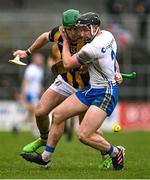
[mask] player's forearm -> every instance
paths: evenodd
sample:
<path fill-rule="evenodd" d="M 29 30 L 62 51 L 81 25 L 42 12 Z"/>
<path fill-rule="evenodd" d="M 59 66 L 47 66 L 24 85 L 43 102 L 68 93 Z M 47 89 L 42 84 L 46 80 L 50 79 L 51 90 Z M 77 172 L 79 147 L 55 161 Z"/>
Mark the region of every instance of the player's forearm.
<path fill-rule="evenodd" d="M 64 40 L 63 43 L 63 49 L 62 54 L 64 67 L 66 68 L 70 68 L 70 67 L 71 63 L 70 65 L 71 60 L 70 62 L 71 56 L 70 49 L 69 48 L 69 44 L 67 40 Z"/>
<path fill-rule="evenodd" d="M 49 42 L 48 35 L 49 37 L 49 32 L 44 32 L 46 33 L 41 34 L 34 42 L 29 48 L 29 51 L 32 53 L 39 49 L 45 45 Z"/>
<path fill-rule="evenodd" d="M 38 49 L 39 49 L 49 42 L 49 32 L 46 32 L 44 33 L 38 37 L 32 45 L 26 50 L 15 50 L 17 51 L 13 52 L 13 56 L 19 56 L 21 58 L 25 58 L 33 53 Z"/>
<path fill-rule="evenodd" d="M 62 54 L 64 67 L 68 69 L 73 68 L 81 66 L 80 65 L 78 62 L 76 55 L 77 54 L 71 55 L 68 41 L 66 40 L 64 40 L 63 45 L 63 49 Z"/>
<path fill-rule="evenodd" d="M 120 73 L 120 69 L 118 61 L 117 60 L 115 61 L 116 65 L 116 70 L 119 74 Z"/>
<path fill-rule="evenodd" d="M 119 64 L 117 60 L 116 60 L 115 64 L 116 62 L 116 77 L 115 77 L 118 84 L 120 85 L 123 81 L 122 74 L 121 76 Z"/>

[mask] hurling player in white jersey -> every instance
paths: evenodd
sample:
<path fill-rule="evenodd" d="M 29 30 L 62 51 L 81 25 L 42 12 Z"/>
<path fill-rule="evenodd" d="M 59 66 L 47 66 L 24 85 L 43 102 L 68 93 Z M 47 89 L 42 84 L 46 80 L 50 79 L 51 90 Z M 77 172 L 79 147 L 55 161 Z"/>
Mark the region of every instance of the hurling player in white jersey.
<path fill-rule="evenodd" d="M 27 67 L 25 71 L 21 89 L 23 98 L 24 100 L 25 107 L 27 111 L 27 115 L 25 119 L 23 120 L 26 122 L 30 122 L 31 124 L 31 128 L 34 136 L 37 136 L 38 134 L 37 128 L 34 115 L 38 103 L 43 89 L 43 85 L 42 85 L 44 77 L 44 71 L 43 67 L 44 61 L 45 60 L 43 55 L 39 53 L 35 53 L 32 57 L 31 62 Z"/>
<path fill-rule="evenodd" d="M 95 132 L 102 124 L 107 116 L 110 116 L 114 109 L 118 101 L 118 86 L 115 79 L 116 71 L 116 56 L 117 46 L 115 40 L 113 36 L 109 31 L 100 31 L 100 20 L 98 15 L 94 13 L 90 12 L 82 15 L 77 19 L 77 26 L 82 37 L 90 43 L 87 44 L 77 53 L 72 56 L 69 50 L 69 45 L 67 37 L 63 29 L 61 32 L 63 39 L 63 50 L 62 54 L 65 68 L 73 68 L 78 67 L 84 64 L 88 64 L 88 69 L 90 76 L 90 86 L 86 87 L 72 95 L 68 98 L 62 103 L 54 109 L 52 117 L 53 122 L 50 130 L 46 147 L 44 152 L 40 156 L 32 157 L 32 161 L 38 164 L 47 165 L 50 163 L 52 155 L 59 140 L 55 138 L 55 132 L 58 127 L 63 123 L 64 119 L 74 116 L 83 112 L 87 112 L 86 113 L 83 120 L 81 123 L 78 133 L 78 137 L 81 142 L 107 154 L 111 157 L 113 166 L 115 170 L 121 170 L 123 167 L 123 152 L 124 148 L 119 146 L 115 146 L 109 143 L 103 136 Z"/>
<path fill-rule="evenodd" d="M 74 95 L 68 99 L 56 109 L 53 115 L 56 122 L 57 123 L 61 122 L 62 117 L 66 112 L 62 108 L 67 109 L 69 108 L 68 116 L 72 116 L 72 115 L 85 110 L 88 109 L 79 130 L 78 136 L 81 141 L 85 144 L 92 146 L 97 149 L 109 154 L 112 160 L 113 167 L 117 170 L 121 170 L 123 167 L 123 147 L 117 147 L 112 145 L 107 141 L 99 134 L 94 134 L 95 130 L 99 128 L 102 124 L 107 116 L 110 116 L 114 109 L 118 101 L 118 86 L 115 79 L 116 71 L 116 61 L 117 45 L 115 40 L 112 34 L 107 31 L 100 31 L 100 19 L 98 15 L 94 13 L 90 12 L 80 16 L 77 21 L 77 26 L 79 29 L 80 35 L 86 40 L 90 42 L 85 45 L 79 52 L 72 56 L 71 55 L 68 50 L 69 46 L 66 36 L 62 35 L 64 39 L 63 55 L 64 67 L 69 68 L 77 67 L 81 65 L 87 64 L 90 77 L 90 86 L 83 89 L 79 91 Z"/>

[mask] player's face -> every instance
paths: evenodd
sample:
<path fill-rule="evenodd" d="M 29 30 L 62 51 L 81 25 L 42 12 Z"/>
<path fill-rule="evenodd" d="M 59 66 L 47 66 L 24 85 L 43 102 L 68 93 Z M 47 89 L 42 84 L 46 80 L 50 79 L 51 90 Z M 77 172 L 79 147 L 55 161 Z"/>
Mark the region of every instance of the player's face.
<path fill-rule="evenodd" d="M 44 61 L 44 56 L 42 54 L 38 53 L 37 53 L 33 55 L 32 60 L 35 64 L 39 66 L 43 65 Z"/>
<path fill-rule="evenodd" d="M 66 33 L 68 37 L 71 41 L 77 41 L 75 40 L 79 39 L 79 33 L 77 28 L 75 27 L 71 27 L 69 28 L 65 28 Z"/>
<path fill-rule="evenodd" d="M 84 40 L 88 41 L 92 39 L 92 37 L 90 29 L 89 30 L 88 26 L 80 26 L 82 27 L 78 27 L 78 30 L 80 35 Z"/>

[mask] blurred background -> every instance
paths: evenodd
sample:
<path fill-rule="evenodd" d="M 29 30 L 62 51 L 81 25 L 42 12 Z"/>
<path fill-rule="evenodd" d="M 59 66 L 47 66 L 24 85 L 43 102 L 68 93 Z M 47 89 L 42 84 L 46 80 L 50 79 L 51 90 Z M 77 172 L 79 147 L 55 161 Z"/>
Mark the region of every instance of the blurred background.
<path fill-rule="evenodd" d="M 118 51 L 117 58 L 120 65 L 121 72 L 128 73 L 134 71 L 137 73 L 137 77 L 133 80 L 125 79 L 120 88 L 120 102 L 115 111 L 104 127 L 104 128 L 109 129 L 114 122 L 120 123 L 123 130 L 150 130 L 150 103 L 150 60 L 149 62 L 150 54 L 150 0 L 90 0 L 54 0 L 56 1 L 48 0 L 7 0 L 3 1 L 0 1 L 0 130 L 11 129 L 16 124 L 18 125 L 25 114 L 24 109 L 19 105 L 18 96 L 25 69 L 25 67 L 8 64 L 8 60 L 13 58 L 11 53 L 15 50 L 20 49 L 27 49 L 39 35 L 46 31 L 50 31 L 54 27 L 61 24 L 61 18 L 63 11 L 72 8 L 77 9 L 82 13 L 90 11 L 96 12 L 100 15 L 102 23 L 101 28 L 111 31 L 114 35 L 118 44 Z M 47 66 L 47 62 L 45 61 L 44 70 L 44 76 L 43 87 L 46 89 L 53 80 L 53 76 Z M 50 52 L 50 43 L 38 51 L 44 54 L 46 60 Z M 29 64 L 30 58 L 24 61 Z"/>

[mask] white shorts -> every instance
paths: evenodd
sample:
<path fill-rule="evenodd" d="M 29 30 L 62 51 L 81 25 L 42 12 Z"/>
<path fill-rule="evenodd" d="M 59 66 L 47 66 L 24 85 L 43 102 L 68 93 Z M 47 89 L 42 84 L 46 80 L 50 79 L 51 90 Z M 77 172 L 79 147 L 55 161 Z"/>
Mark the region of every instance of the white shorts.
<path fill-rule="evenodd" d="M 58 75 L 54 82 L 49 88 L 64 96 L 68 97 L 74 93 L 78 91 L 77 90 L 66 82 L 65 82 L 61 76 L 62 75 Z"/>

